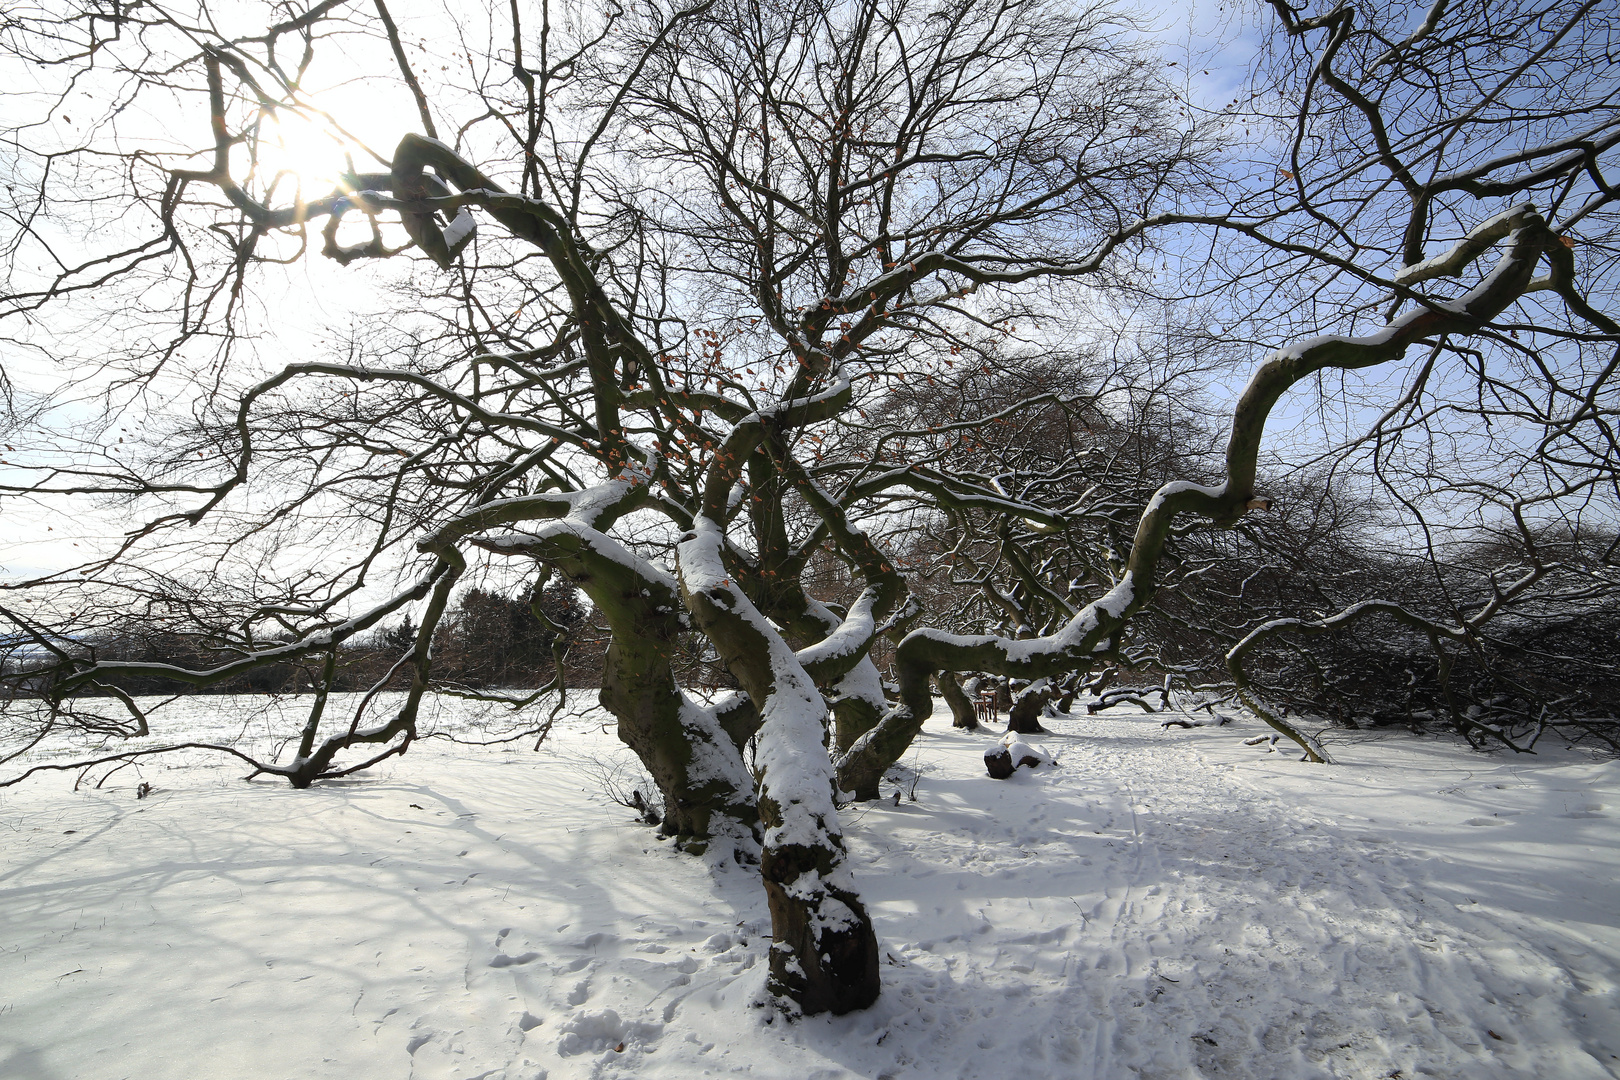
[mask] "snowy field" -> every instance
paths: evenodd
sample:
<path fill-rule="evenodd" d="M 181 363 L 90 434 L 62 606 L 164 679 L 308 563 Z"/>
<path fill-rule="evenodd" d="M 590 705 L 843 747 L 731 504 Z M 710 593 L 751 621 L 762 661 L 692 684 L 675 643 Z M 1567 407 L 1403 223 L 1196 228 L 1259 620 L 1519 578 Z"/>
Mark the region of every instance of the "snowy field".
<path fill-rule="evenodd" d="M 677 854 L 603 794 L 603 777 L 630 760 L 596 712 L 568 718 L 538 754 L 525 745 L 477 749 L 430 741 L 362 776 L 297 793 L 278 781 L 241 782 L 241 763 L 203 756 L 126 768 L 92 791 L 57 773 L 0 792 L 0 1077 L 45 1080 L 329 1078 L 523 1080 L 599 1077 L 922 1078 L 1544 1078 L 1620 1077 L 1620 763 L 1553 747 L 1538 756 L 1481 755 L 1429 737 L 1343 733 L 1330 746 L 1344 764 L 1313 767 L 1241 742 L 1259 726 L 1160 730 L 1159 717 L 1124 711 L 1050 723 L 1055 767 L 996 782 L 981 767 L 987 738 L 932 726 L 907 758 L 916 797 L 845 811 L 853 864 L 884 949 L 883 998 L 864 1014 L 786 1024 L 759 1007 L 769 926 L 756 877 Z M 264 726 L 243 701 L 195 698 L 183 705 L 199 735 L 253 739 Z"/>

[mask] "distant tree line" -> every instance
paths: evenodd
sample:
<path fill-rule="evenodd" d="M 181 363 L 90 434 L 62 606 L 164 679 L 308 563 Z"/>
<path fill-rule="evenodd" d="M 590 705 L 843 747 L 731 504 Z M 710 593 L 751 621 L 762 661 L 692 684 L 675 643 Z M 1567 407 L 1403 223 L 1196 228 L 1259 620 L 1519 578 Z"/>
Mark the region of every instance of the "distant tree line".
<path fill-rule="evenodd" d="M 464 591 L 433 634 L 434 662 L 444 685 L 475 690 L 534 688 L 550 682 L 556 671 L 556 645 L 564 645 L 564 685 L 570 688 L 599 686 L 606 637 L 593 627 L 590 610 L 574 587 L 559 577 L 530 596 L 509 596 L 495 590 L 475 586 Z M 74 644 L 99 661 L 171 665 L 198 671 L 233 660 L 235 652 L 204 632 L 180 632 L 131 617 Z M 290 693 L 310 691 L 321 682 L 322 658 L 303 658 L 297 661 L 254 668 L 222 682 L 200 687 L 160 676 L 124 671 L 105 680 L 104 694 L 117 689 L 132 695 Z M 406 684 L 409 673 L 395 663 L 415 645 L 418 628 L 408 613 L 398 623 L 338 647 L 332 692 L 365 691 L 383 682 Z"/>

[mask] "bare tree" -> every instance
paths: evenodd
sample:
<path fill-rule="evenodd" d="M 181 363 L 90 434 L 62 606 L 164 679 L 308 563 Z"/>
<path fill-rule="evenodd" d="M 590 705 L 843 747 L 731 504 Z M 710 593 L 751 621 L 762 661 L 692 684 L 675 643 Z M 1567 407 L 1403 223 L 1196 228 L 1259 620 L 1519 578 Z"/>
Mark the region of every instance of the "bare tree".
<path fill-rule="evenodd" d="M 301 787 L 406 751 L 434 676 L 434 637 L 467 573 L 510 560 L 559 572 L 586 594 L 612 633 L 600 698 L 662 792 L 665 829 L 687 848 L 758 859 L 773 919 L 770 990 L 792 1010 L 845 1012 L 878 994 L 877 941 L 847 864 L 836 809 L 841 794 L 868 799 L 932 712 L 931 679 L 971 671 L 1027 680 L 1078 676 L 1130 652 L 1130 626 L 1165 582 L 1180 531 L 1232 526 L 1273 499 L 1259 488 L 1262 428 L 1287 391 L 1426 353 L 1393 401 L 1331 461 L 1361 460 L 1409 504 L 1503 506 L 1528 540 L 1546 513 L 1613 493 L 1608 431 L 1616 327 L 1593 306 L 1607 269 L 1569 236 L 1608 221 L 1613 89 L 1582 67 L 1609 31 L 1597 6 L 1463 4 L 1404 41 L 1386 12 L 1343 5 L 1318 18 L 1278 6 L 1279 52 L 1261 103 L 1202 117 L 1119 10 L 1078 3 L 857 0 L 477 12 L 429 44 L 384 7 L 331 1 L 236 27 L 152 5 L 7 15 L 6 51 L 42 88 L 12 132 L 8 308 L 17 348 L 76 368 L 100 421 L 69 429 L 56 399 L 20 397 L 5 494 L 39 501 L 118 500 L 143 522 L 87 564 L 9 587 L 3 613 L 32 658 L 11 682 L 44 695 L 34 742 L 71 717 L 61 705 L 137 674 L 207 686 L 279 662 L 317 664 L 328 689 L 342 648 L 410 613 L 417 632 L 376 685 L 409 684 L 400 709 L 331 726 L 319 693 L 292 761 L 252 763 Z M 1296 341 L 1262 362 L 1232 409 L 1224 453 L 1154 428 L 1174 413 L 1162 399 L 1120 411 L 1108 395 L 1146 387 L 1074 343 L 1107 298 L 1160 294 L 1216 312 L 1237 340 Z M 299 122 L 365 156 L 320 85 L 384 71 L 421 127 L 328 190 L 307 190 L 276 144 Z M 381 308 L 293 359 L 260 332 L 296 321 L 271 299 L 314 246 Z M 945 529 L 1006 621 L 983 634 L 926 615 L 901 562 L 920 532 Z M 1429 493 L 1389 448 L 1418 446 L 1455 414 L 1541 433 L 1504 440 L 1535 469 L 1477 470 L 1474 454 Z M 132 607 L 206 640 L 223 661 L 197 667 L 102 658 L 81 631 Z M 694 632 L 709 643 L 742 692 L 698 696 L 677 678 Z M 1466 637 L 1549 578 L 1534 567 L 1443 627 Z M 1232 677 L 1255 709 L 1319 760 L 1326 754 L 1247 682 L 1237 648 Z M 114 107 L 81 137 L 65 111 L 86 91 Z M 827 559 L 846 567 L 843 603 L 812 585 Z M 1557 77 L 1568 98 L 1552 109 L 1529 101 L 1533 85 Z M 872 659 L 880 640 L 893 647 L 894 701 Z M 1270 121 L 1252 146 L 1235 132 Z"/>
<path fill-rule="evenodd" d="M 1508 3 L 1475 9 L 1434 5 L 1414 27 L 1400 10 L 1349 6 L 1313 18 L 1279 3 L 1275 88 L 1288 103 L 1289 156 L 1277 173 L 1295 226 L 1287 232 L 1262 224 L 1254 234 L 1284 266 L 1306 257 L 1316 266 L 1302 313 L 1313 322 L 1323 305 L 1384 329 L 1341 344 L 1304 342 L 1287 359 L 1338 352 L 1328 371 L 1413 356 L 1400 371 L 1337 379 L 1337 439 L 1320 457 L 1384 508 L 1384 542 L 1416 573 L 1373 573 L 1358 594 L 1307 615 L 1298 611 L 1255 628 L 1227 656 L 1232 677 L 1253 705 L 1263 706 L 1244 669 L 1245 658 L 1264 642 L 1349 632 L 1364 619 L 1411 636 L 1413 650 L 1431 653 L 1435 705 L 1466 731 L 1511 745 L 1549 722 L 1572 725 L 1616 714 L 1612 695 L 1588 693 L 1603 683 L 1601 651 L 1539 665 L 1562 676 L 1531 691 L 1490 656 L 1520 649 L 1532 624 L 1612 613 L 1620 599 L 1612 538 L 1620 505 L 1613 426 L 1617 324 L 1601 310 L 1611 304 L 1615 195 L 1607 173 L 1620 132 L 1615 120 L 1616 88 L 1597 54 L 1613 47 L 1613 13 L 1593 4 Z M 1493 688 L 1476 695 L 1447 672 L 1481 666 L 1498 671 Z M 1332 679 L 1330 657 L 1320 656 L 1315 677 Z M 1488 271 L 1486 251 L 1506 248 Z"/>

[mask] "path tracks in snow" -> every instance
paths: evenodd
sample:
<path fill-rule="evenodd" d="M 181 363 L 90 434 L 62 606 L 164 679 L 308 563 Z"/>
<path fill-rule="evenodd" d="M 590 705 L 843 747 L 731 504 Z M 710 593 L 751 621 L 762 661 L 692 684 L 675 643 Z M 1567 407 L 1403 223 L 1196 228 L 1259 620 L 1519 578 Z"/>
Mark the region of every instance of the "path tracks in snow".
<path fill-rule="evenodd" d="M 1006 1043 L 1039 1075 L 1254 1077 L 1517 1076 L 1605 1077 L 1615 1075 L 1613 1051 L 1580 1016 L 1595 1004 L 1613 1016 L 1613 994 L 1594 1001 L 1591 984 L 1555 951 L 1474 905 L 1457 904 L 1429 887 L 1434 859 L 1364 829 L 1344 828 L 1305 799 L 1278 797 L 1242 780 L 1228 762 L 1200 754 L 1198 746 L 1238 743 L 1227 731 L 1162 732 L 1150 718 L 1056 719 L 1044 744 L 1060 761 L 1048 775 L 1024 773 L 994 789 L 940 765 L 921 799 L 941 803 L 942 837 L 859 829 L 878 867 L 909 878 L 959 867 L 1007 886 L 990 892 L 955 886 L 982 904 L 933 903 L 909 917 L 921 933 L 901 949 L 907 961 L 958 987 L 981 1034 L 963 1040 L 980 1049 Z M 998 995 L 1010 1004 L 1042 1002 L 1039 1026 L 981 1006 Z M 962 1058 L 948 1046 L 936 1056 L 936 1067 Z M 916 995 L 898 978 L 901 999 Z"/>

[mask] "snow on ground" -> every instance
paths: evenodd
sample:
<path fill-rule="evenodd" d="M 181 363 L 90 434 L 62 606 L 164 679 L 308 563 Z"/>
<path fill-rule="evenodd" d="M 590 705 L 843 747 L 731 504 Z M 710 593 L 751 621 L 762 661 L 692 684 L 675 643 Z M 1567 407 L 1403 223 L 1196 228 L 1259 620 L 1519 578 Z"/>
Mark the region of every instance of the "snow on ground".
<path fill-rule="evenodd" d="M 602 794 L 602 774 L 628 758 L 597 713 L 567 719 L 540 752 L 427 743 L 363 776 L 298 792 L 272 781 L 241 782 L 241 764 L 202 757 L 125 769 L 95 791 L 57 775 L 0 792 L 0 1077 L 39 1080 L 194 1077 L 557 1080 L 592 1077 L 930 1078 L 1609 1077 L 1620 1075 L 1619 763 L 1561 749 L 1534 756 L 1481 755 L 1430 737 L 1342 735 L 1332 748 L 1344 764 L 1315 767 L 1241 743 L 1257 726 L 1160 730 L 1157 716 L 1118 712 L 1055 722 L 1037 742 L 1058 764 L 998 782 L 983 774 L 984 736 L 931 727 L 908 758 L 917 797 L 845 811 L 852 863 L 884 946 L 884 997 L 866 1013 L 786 1024 L 758 1007 L 769 926 L 755 875 L 676 854 Z M 232 699 L 190 699 L 197 727 L 253 729 Z"/>

